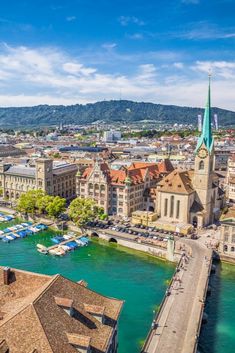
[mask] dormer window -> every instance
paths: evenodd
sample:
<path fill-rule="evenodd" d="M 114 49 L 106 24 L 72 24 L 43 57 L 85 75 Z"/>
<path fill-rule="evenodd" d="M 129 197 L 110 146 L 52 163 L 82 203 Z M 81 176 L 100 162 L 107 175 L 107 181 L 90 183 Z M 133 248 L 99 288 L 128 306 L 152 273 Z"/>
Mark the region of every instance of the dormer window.
<path fill-rule="evenodd" d="M 63 309 L 69 316 L 73 316 L 73 301 L 72 299 L 57 297 L 55 297 L 55 301 L 57 305 Z"/>
<path fill-rule="evenodd" d="M 88 304 L 84 304 L 84 307 L 85 311 L 91 315 L 100 322 L 103 323 L 104 319 L 104 314 L 105 308 L 104 306 L 92 305 Z"/>
<path fill-rule="evenodd" d="M 72 345 L 78 352 L 83 353 L 90 353 L 90 344 L 91 338 L 88 336 L 81 335 L 74 333 L 67 333 L 68 343 Z"/>

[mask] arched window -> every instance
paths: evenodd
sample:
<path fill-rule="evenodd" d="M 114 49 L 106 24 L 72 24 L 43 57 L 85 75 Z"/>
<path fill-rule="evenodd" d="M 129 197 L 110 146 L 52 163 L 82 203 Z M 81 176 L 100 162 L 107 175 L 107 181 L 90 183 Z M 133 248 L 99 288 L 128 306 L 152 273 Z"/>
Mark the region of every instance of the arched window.
<path fill-rule="evenodd" d="M 225 253 L 226 252 L 228 251 L 228 246 L 226 245 L 225 244 L 223 249 Z"/>
<path fill-rule="evenodd" d="M 234 247 L 232 245 L 231 250 L 231 252 L 234 252 Z"/>
<path fill-rule="evenodd" d="M 178 220 L 180 213 L 180 200 L 177 200 L 176 213 L 176 217 Z"/>
<path fill-rule="evenodd" d="M 168 199 L 166 198 L 164 202 L 164 216 L 167 216 L 168 206 Z"/>
<path fill-rule="evenodd" d="M 174 213 L 174 196 L 172 195 L 170 199 L 170 217 L 173 217 Z"/>
<path fill-rule="evenodd" d="M 202 159 L 199 163 L 199 170 L 203 170 L 204 168 L 204 162 Z"/>

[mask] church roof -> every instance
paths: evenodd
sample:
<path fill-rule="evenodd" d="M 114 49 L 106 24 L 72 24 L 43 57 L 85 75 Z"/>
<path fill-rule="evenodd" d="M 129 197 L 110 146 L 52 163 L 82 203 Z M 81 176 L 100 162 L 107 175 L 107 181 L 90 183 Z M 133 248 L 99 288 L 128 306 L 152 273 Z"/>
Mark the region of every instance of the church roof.
<path fill-rule="evenodd" d="M 174 170 L 168 175 L 159 183 L 158 182 L 158 186 L 160 186 L 160 191 L 162 191 L 172 193 L 189 194 L 193 192 L 194 190 L 192 183 L 192 181 L 193 171 L 186 171 Z"/>
<path fill-rule="evenodd" d="M 208 94 L 206 106 L 204 113 L 203 126 L 203 127 L 201 135 L 198 140 L 196 151 L 201 147 L 203 142 L 209 152 L 212 150 L 213 144 L 213 139 L 211 125 L 211 103 L 210 84 L 210 75 L 209 78 Z"/>

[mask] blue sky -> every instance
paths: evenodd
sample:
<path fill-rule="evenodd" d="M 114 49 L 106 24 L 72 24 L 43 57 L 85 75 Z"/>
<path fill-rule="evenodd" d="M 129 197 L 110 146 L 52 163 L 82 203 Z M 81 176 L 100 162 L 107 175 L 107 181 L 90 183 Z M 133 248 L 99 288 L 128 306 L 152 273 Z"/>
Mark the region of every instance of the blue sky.
<path fill-rule="evenodd" d="M 88 0 L 46 1 L 13 0 L 1 3 L 0 20 L 0 106 L 14 106 L 44 104 L 67 104 L 92 102 L 105 99 L 130 99 L 138 101 L 149 101 L 158 103 L 197 106 L 203 106 L 206 98 L 207 82 L 207 73 L 210 68 L 213 74 L 213 105 L 229 109 L 235 110 L 234 94 L 235 90 L 235 0 L 229 0 Z"/>

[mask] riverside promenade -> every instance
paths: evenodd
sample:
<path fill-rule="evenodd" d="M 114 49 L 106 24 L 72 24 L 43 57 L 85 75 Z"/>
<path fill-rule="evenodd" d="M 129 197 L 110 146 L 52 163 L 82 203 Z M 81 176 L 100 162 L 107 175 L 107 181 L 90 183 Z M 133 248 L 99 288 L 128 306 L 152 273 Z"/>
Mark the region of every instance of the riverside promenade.
<path fill-rule="evenodd" d="M 169 288 L 170 294 L 165 296 L 161 306 L 146 340 L 142 353 L 197 353 L 197 346 L 200 330 L 208 284 L 209 277 L 211 269 L 212 255 L 212 250 L 208 249 L 204 244 L 193 240 L 179 241 L 191 249 L 191 256 L 184 256 L 179 263 L 178 268 L 172 280 Z"/>

